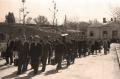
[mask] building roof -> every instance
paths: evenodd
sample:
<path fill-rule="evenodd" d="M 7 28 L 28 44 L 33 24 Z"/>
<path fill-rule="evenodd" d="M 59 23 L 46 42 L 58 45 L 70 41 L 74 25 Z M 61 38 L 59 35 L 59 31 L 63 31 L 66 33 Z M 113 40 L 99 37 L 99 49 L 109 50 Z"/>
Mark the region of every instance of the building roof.
<path fill-rule="evenodd" d="M 82 32 L 84 31 L 76 30 L 67 30 L 67 32 Z"/>
<path fill-rule="evenodd" d="M 90 28 L 97 28 L 100 27 L 98 28 L 103 27 L 113 27 L 114 26 L 119 27 L 120 25 L 120 23 L 118 22 L 107 22 L 109 23 L 100 24 L 102 23 L 97 23 L 89 25 Z"/>
<path fill-rule="evenodd" d="M 93 23 L 95 24 L 91 24 L 87 27 L 102 27 L 104 25 L 100 23 Z"/>
<path fill-rule="evenodd" d="M 105 25 L 106 26 L 114 27 L 113 26 L 119 27 L 120 25 L 120 23 L 118 22 L 110 22 Z"/>

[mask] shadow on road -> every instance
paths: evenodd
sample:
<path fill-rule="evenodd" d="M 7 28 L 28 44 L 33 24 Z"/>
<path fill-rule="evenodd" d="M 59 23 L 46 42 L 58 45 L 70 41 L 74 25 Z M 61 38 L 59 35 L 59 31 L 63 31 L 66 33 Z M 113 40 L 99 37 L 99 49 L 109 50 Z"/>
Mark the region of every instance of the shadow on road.
<path fill-rule="evenodd" d="M 57 69 L 52 69 L 54 70 L 47 71 L 45 74 L 45 76 L 48 75 L 59 73 L 55 70 Z"/>
<path fill-rule="evenodd" d="M 0 65 L 2 68 L 0 68 L 0 71 L 10 68 L 14 67 L 12 66 L 10 66 Z M 4 66 L 6 67 L 3 67 Z"/>
<path fill-rule="evenodd" d="M 31 78 L 37 75 L 39 75 L 43 72 L 42 71 L 38 71 L 38 73 L 34 75 L 32 70 L 31 72 L 29 72 L 27 76 L 22 77 L 18 77 L 14 79 L 33 79 Z"/>
<path fill-rule="evenodd" d="M 1 67 L 6 66 L 3 64 L 1 65 L 0 66 Z"/>
<path fill-rule="evenodd" d="M 14 79 L 33 79 L 31 77 L 27 76 L 23 77 L 19 77 Z"/>
<path fill-rule="evenodd" d="M 17 71 L 13 72 L 12 74 L 2 77 L 2 79 L 7 79 L 11 78 L 18 79 L 29 79 L 33 77 L 34 76 L 35 76 L 34 74 L 33 76 L 33 71 L 30 72 L 30 74 L 29 72 L 27 76 L 19 77 L 18 76 L 17 74 L 16 76 L 17 72 Z M 41 73 L 42 72 L 38 72 L 38 74 L 35 74 L 37 75 Z M 17 78 L 14 78 L 15 77 Z"/>
<path fill-rule="evenodd" d="M 20 77 L 14 78 L 17 79 L 33 79 L 31 78 L 35 75 L 33 75 L 33 71 L 30 72 L 30 74 L 29 72 L 27 76 Z"/>
<path fill-rule="evenodd" d="M 60 69 L 62 70 L 67 69 L 69 67 L 65 66 Z"/>
<path fill-rule="evenodd" d="M 15 74 L 17 74 L 17 71 L 13 72 L 12 74 L 2 77 L 2 79 L 7 79 L 11 78 L 18 79 L 30 79 L 35 76 L 37 75 L 41 75 L 39 74 L 43 72 L 41 71 L 37 71 L 39 72 L 35 75 L 34 76 L 33 71 L 30 72 L 26 75 L 28 76 L 18 77 L 19 76 Z M 15 77 L 17 78 L 14 78 Z"/>
<path fill-rule="evenodd" d="M 55 69 L 53 69 L 48 71 L 45 73 L 45 77 L 46 75 L 50 75 L 54 74 L 59 73 L 59 71 L 57 73 L 57 70 Z M 65 70 L 63 69 L 69 68 L 65 66 L 60 69 L 61 70 Z"/>
<path fill-rule="evenodd" d="M 2 79 L 7 79 L 12 78 L 18 76 L 16 75 L 17 71 L 13 72 L 12 74 L 2 77 Z"/>

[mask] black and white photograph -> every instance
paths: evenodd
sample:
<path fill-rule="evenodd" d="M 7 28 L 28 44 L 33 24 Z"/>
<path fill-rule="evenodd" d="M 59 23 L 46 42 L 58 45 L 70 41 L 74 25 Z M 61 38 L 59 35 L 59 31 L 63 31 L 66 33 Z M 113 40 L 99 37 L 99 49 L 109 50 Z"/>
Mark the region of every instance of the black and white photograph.
<path fill-rule="evenodd" d="M 0 79 L 120 79 L 120 0 L 0 0 Z"/>

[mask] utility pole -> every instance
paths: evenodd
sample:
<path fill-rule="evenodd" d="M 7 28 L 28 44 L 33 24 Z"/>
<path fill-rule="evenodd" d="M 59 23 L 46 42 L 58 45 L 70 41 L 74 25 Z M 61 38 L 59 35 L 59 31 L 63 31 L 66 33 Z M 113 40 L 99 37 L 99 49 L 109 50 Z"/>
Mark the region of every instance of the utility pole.
<path fill-rule="evenodd" d="M 23 8 L 23 26 L 25 23 L 25 0 L 22 0 Z"/>
<path fill-rule="evenodd" d="M 29 15 L 29 12 L 25 12 L 27 11 L 24 9 L 26 9 L 25 4 L 26 0 L 21 0 L 22 4 L 22 8 L 19 9 L 19 18 L 21 23 L 21 12 L 22 14 L 22 21 L 23 27 L 22 32 L 23 30 L 23 35 L 25 35 L 25 19 L 28 13 Z"/>
<path fill-rule="evenodd" d="M 21 23 L 21 9 L 19 9 L 19 23 Z"/>
<path fill-rule="evenodd" d="M 52 2 L 53 4 L 53 8 L 51 10 L 49 7 L 50 12 L 51 11 L 53 15 L 52 14 L 53 17 L 52 24 L 55 29 L 56 33 L 57 31 L 57 20 L 58 22 L 56 15 L 58 11 L 58 10 L 56 6 L 56 2 L 53 0 Z M 56 27 L 55 28 L 55 26 L 56 26 Z"/>
<path fill-rule="evenodd" d="M 67 18 L 65 13 L 64 24 L 64 32 L 66 32 L 67 28 L 66 23 L 67 25 Z"/>
<path fill-rule="evenodd" d="M 53 26 L 57 25 L 57 20 L 56 15 L 58 11 L 57 7 L 56 6 L 56 2 L 54 0 L 52 1 L 53 5 Z M 56 23 L 55 24 L 55 22 L 56 22 Z"/>
<path fill-rule="evenodd" d="M 28 12 L 26 12 L 25 9 L 26 9 L 25 6 L 25 0 L 22 0 L 22 11 L 21 11 L 23 14 L 23 25 L 25 25 L 25 19 L 27 15 L 28 14 L 30 13 Z"/>

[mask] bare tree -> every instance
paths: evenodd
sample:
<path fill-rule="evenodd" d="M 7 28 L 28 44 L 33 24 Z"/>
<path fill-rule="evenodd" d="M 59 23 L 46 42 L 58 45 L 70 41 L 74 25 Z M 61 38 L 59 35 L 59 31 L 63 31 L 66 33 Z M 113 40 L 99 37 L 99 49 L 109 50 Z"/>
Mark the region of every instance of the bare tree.
<path fill-rule="evenodd" d="M 68 21 L 67 19 L 66 24 L 66 28 L 68 29 L 72 29 L 77 30 L 78 23 L 74 21 L 75 22 L 71 21 Z"/>
<path fill-rule="evenodd" d="M 6 20 L 6 23 L 15 23 L 15 18 L 13 13 L 11 12 L 9 12 L 8 15 L 5 16 Z"/>
<path fill-rule="evenodd" d="M 79 30 L 83 31 L 87 31 L 87 29 L 90 24 L 91 23 L 85 22 L 79 22 L 78 26 Z"/>
<path fill-rule="evenodd" d="M 32 18 L 33 17 L 28 17 L 26 20 L 26 24 L 31 24 Z"/>
<path fill-rule="evenodd" d="M 89 20 L 89 24 L 96 24 L 101 23 L 96 19 L 92 20 Z"/>
<path fill-rule="evenodd" d="M 41 16 L 39 15 L 38 17 L 34 19 L 34 22 L 38 25 L 44 25 L 49 24 L 48 20 L 45 16 Z"/>
<path fill-rule="evenodd" d="M 115 20 L 120 21 L 120 7 L 114 7 L 116 8 L 112 8 L 111 14 L 112 12 L 112 16 L 114 19 L 114 21 L 117 21 Z"/>

